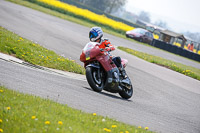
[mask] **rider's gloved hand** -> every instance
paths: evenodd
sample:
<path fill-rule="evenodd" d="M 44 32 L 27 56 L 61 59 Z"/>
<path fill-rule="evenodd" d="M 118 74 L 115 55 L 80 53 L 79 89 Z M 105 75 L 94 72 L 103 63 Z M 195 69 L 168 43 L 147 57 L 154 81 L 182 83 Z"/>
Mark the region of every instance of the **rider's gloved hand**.
<path fill-rule="evenodd" d="M 110 52 L 111 51 L 115 50 L 116 49 L 112 46 L 110 47 L 106 47 L 105 50 Z"/>
<path fill-rule="evenodd" d="M 104 40 L 102 43 L 102 45 L 106 46 L 110 46 L 108 45 L 111 44 L 108 40 Z"/>
<path fill-rule="evenodd" d="M 108 47 L 106 47 L 105 49 L 106 51 L 110 51 L 112 50 Z"/>

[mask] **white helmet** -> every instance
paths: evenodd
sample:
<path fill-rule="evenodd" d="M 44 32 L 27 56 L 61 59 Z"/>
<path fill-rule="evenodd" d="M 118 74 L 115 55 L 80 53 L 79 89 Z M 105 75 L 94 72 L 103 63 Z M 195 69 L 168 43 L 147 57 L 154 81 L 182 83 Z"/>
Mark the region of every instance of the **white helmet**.
<path fill-rule="evenodd" d="M 94 42 L 99 39 L 101 39 L 102 35 L 103 37 L 103 32 L 100 27 L 92 27 L 89 33 L 89 35 L 90 41 Z"/>

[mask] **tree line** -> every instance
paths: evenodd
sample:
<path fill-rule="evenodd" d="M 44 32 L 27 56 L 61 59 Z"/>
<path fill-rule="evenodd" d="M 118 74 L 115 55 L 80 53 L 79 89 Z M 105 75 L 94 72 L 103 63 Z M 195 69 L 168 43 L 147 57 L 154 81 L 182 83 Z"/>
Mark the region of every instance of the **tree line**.
<path fill-rule="evenodd" d="M 116 11 L 120 8 L 121 8 L 126 4 L 127 0 L 73 0 L 75 1 L 83 4 L 94 8 L 98 10 L 102 11 L 109 14 L 112 12 Z M 69 0 L 62 0 L 60 1 L 66 2 Z"/>

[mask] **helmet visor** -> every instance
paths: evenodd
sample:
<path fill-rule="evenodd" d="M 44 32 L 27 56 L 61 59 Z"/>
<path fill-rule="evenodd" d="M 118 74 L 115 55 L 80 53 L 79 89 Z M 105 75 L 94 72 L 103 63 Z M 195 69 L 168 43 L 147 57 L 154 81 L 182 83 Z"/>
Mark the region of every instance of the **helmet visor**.
<path fill-rule="evenodd" d="M 91 31 L 90 34 L 89 38 L 91 39 L 92 38 L 96 38 L 98 35 L 98 33 L 93 31 Z"/>

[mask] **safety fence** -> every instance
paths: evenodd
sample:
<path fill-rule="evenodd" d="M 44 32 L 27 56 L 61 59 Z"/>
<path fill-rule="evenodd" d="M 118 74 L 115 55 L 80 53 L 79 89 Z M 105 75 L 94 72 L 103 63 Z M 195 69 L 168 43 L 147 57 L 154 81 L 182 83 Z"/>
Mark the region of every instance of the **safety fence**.
<path fill-rule="evenodd" d="M 153 46 L 167 51 L 181 56 L 194 60 L 200 62 L 200 55 L 188 50 L 181 48 L 183 47 L 178 47 L 178 46 L 167 43 L 160 40 L 158 40 L 154 39 L 151 44 Z"/>

